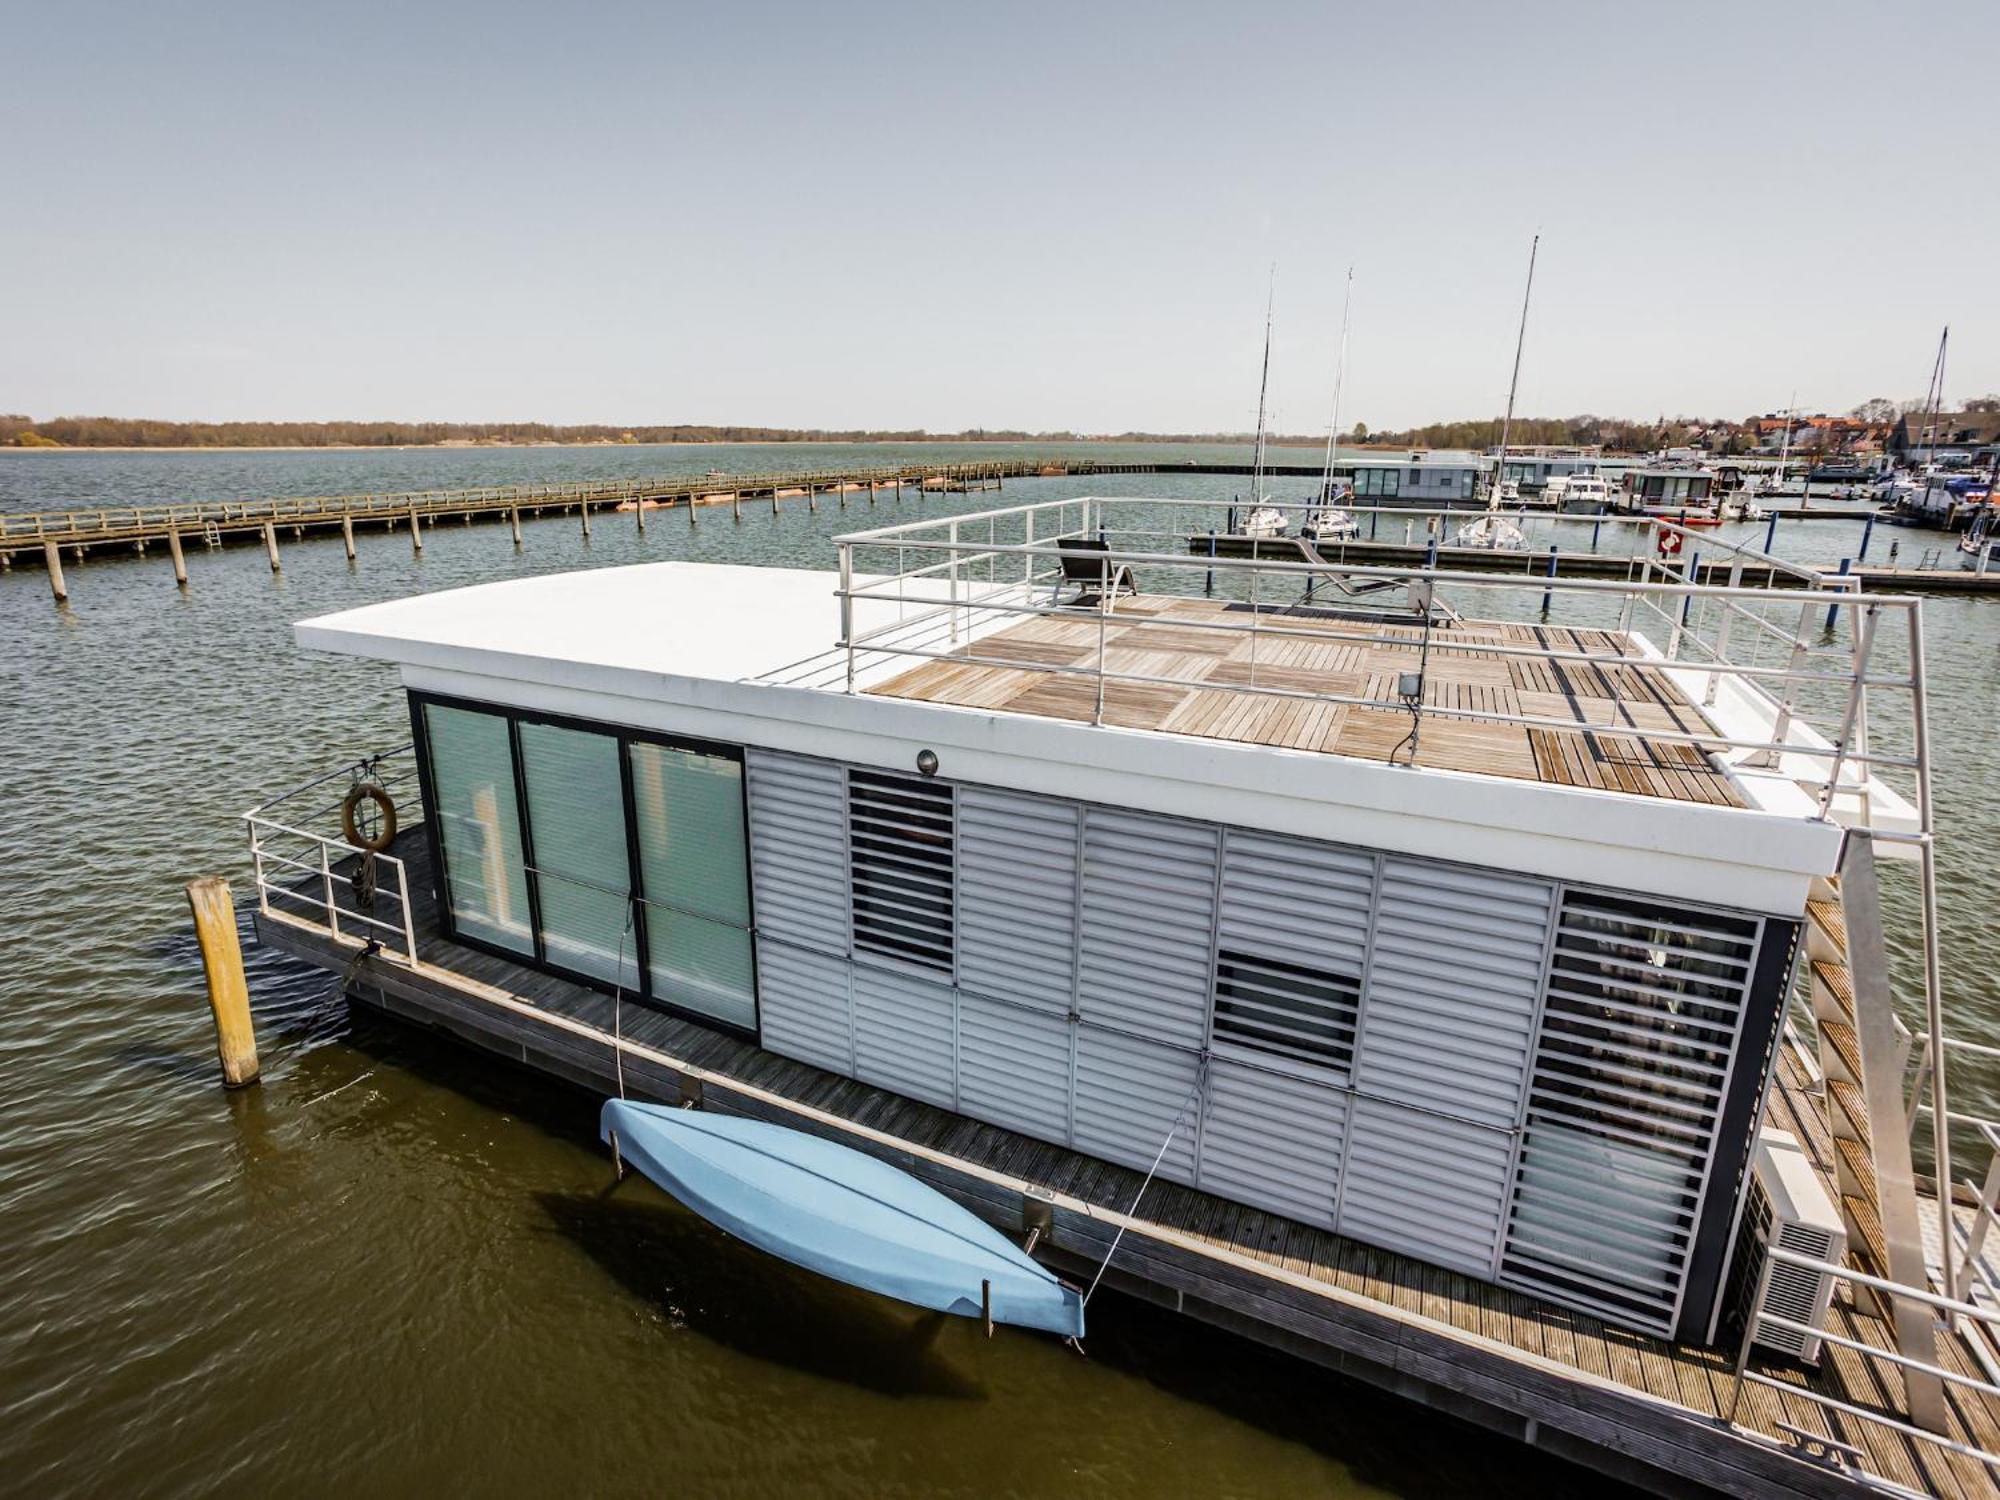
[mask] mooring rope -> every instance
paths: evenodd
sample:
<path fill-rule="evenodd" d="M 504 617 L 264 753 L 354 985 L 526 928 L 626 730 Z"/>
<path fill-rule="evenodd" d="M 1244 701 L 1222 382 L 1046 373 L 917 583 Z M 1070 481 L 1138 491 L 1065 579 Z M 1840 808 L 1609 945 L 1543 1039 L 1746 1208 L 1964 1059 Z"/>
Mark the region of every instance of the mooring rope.
<path fill-rule="evenodd" d="M 614 1063 L 618 1095 L 622 1101 L 627 1097 L 622 1065 L 623 1057 L 622 1030 L 622 980 L 626 941 L 632 930 L 635 909 L 632 898 L 628 896 L 626 920 L 618 943 L 614 980 Z"/>

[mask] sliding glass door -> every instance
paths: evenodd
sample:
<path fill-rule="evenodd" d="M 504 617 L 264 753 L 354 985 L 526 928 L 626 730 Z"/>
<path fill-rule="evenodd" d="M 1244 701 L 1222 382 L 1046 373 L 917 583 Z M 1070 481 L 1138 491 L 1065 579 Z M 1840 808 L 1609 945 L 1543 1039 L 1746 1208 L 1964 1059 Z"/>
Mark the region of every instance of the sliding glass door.
<path fill-rule="evenodd" d="M 745 1028 L 755 1027 L 755 1011 L 741 762 L 733 758 L 636 741 L 629 746 L 640 877 L 653 993 L 675 1006 Z"/>
<path fill-rule="evenodd" d="M 639 988 L 639 944 L 631 902 L 630 862 L 617 738 L 609 735 L 524 720 L 518 730 L 545 958 L 552 964 L 632 989 Z"/>
<path fill-rule="evenodd" d="M 430 766 L 431 796 L 443 863 L 444 897 L 456 931 L 509 951 L 531 955 L 535 949 L 519 816 L 509 722 L 506 716 L 432 703 L 424 706 L 424 726 Z"/>
<path fill-rule="evenodd" d="M 419 698 L 416 707 L 425 750 L 445 901 L 454 935 L 747 1032 L 757 1027 L 742 757 L 726 747 L 679 745 L 607 727 Z"/>

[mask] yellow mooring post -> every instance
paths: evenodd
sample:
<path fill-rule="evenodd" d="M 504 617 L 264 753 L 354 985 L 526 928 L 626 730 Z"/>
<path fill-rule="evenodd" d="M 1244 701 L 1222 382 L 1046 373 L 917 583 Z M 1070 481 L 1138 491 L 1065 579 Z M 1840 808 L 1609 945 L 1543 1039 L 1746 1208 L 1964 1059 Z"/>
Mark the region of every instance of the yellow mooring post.
<path fill-rule="evenodd" d="M 186 891 L 203 960 L 225 1087 L 238 1088 L 258 1081 L 259 1067 L 232 894 L 226 880 L 218 876 L 204 876 L 187 881 Z"/>

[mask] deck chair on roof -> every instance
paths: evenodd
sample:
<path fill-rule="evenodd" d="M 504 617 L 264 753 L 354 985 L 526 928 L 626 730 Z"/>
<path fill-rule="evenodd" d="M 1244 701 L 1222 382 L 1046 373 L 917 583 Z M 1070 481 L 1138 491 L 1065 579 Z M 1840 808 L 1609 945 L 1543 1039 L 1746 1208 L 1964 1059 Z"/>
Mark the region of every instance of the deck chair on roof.
<path fill-rule="evenodd" d="M 1065 607 L 1097 606 L 1099 602 L 1099 590 L 1108 580 L 1112 596 L 1138 594 L 1139 590 L 1130 567 L 1124 564 L 1106 565 L 1102 558 L 1110 550 L 1105 540 L 1086 538 L 1059 538 L 1058 543 L 1062 572 L 1055 588 L 1058 596 L 1065 585 L 1077 584 L 1080 592 L 1067 601 L 1059 600 Z"/>

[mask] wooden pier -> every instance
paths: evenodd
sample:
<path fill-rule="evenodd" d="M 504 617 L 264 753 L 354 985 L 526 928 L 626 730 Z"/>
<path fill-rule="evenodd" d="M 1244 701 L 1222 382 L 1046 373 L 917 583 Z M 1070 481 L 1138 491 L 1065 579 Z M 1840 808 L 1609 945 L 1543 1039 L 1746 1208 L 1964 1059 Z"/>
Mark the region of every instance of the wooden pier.
<path fill-rule="evenodd" d="M 1357 540 L 1319 542 L 1319 555 L 1331 564 L 1359 567 L 1425 567 L 1496 574 L 1519 573 L 1527 583 L 1551 577 L 1608 579 L 1642 581 L 1641 554 L 1558 547 L 1552 572 L 1549 546 L 1512 550 L 1471 548 L 1442 544 L 1433 551 L 1428 543 Z M 1950 565 L 1932 568 L 1857 566 L 1846 570 L 1864 592 L 1899 594 L 1948 594 L 2000 597 L 2000 569 L 1982 575 L 1958 566 L 1953 551 Z M 1745 561 L 1739 575 L 1733 577 L 1731 562 L 1701 560 L 1699 542 L 1690 545 L 1690 563 L 1701 585 L 1794 588 L 1805 586 L 1797 573 Z M 1302 560 L 1297 542 L 1288 539 L 1221 534 L 1192 538 L 1188 544 L 1191 555 L 1251 558 L 1296 562 Z"/>
<path fill-rule="evenodd" d="M 450 1035 L 509 1062 L 607 1096 L 622 1082 L 630 1095 L 776 1121 L 842 1141 L 905 1168 L 1007 1232 L 1036 1235 L 1034 1253 L 1064 1273 L 1086 1280 L 1112 1253 L 1106 1284 L 1666 1496 L 1840 1497 L 1879 1493 L 1837 1461 L 1843 1446 L 1895 1483 L 1926 1494 L 1984 1500 L 2000 1492 L 1980 1463 L 1789 1393 L 1811 1391 L 1895 1419 L 1902 1413 L 1900 1381 L 1878 1363 L 1836 1348 L 1817 1370 L 1762 1355 L 1751 1366 L 1787 1389 L 1747 1384 L 1734 1426 L 1722 1418 L 1736 1393 L 1730 1351 L 1645 1336 L 1411 1259 L 1174 1184 L 1156 1183 L 1142 1195 L 1140 1173 L 780 1057 L 746 1041 L 626 1000 L 615 1016 L 610 995 L 453 942 L 440 934 L 425 837 L 419 827 L 402 832 L 393 853 L 408 862 L 417 964 L 364 956 L 358 939 L 329 931 L 318 916 L 318 876 L 290 911 L 280 897 L 254 920 L 260 942 L 340 975 L 349 999 Z M 1832 1153 L 1821 1088 L 1809 1053 L 1787 1040 L 1768 1109 L 1771 1123 L 1800 1137 L 1825 1173 Z M 1950 1436 L 1994 1449 L 2000 1434 L 1985 1398 L 1953 1389 Z M 1841 1301 L 1831 1329 L 1880 1350 L 1894 1345 L 1881 1319 Z M 1974 1374 L 1973 1356 L 1955 1335 L 1940 1335 L 1940 1359 Z"/>

